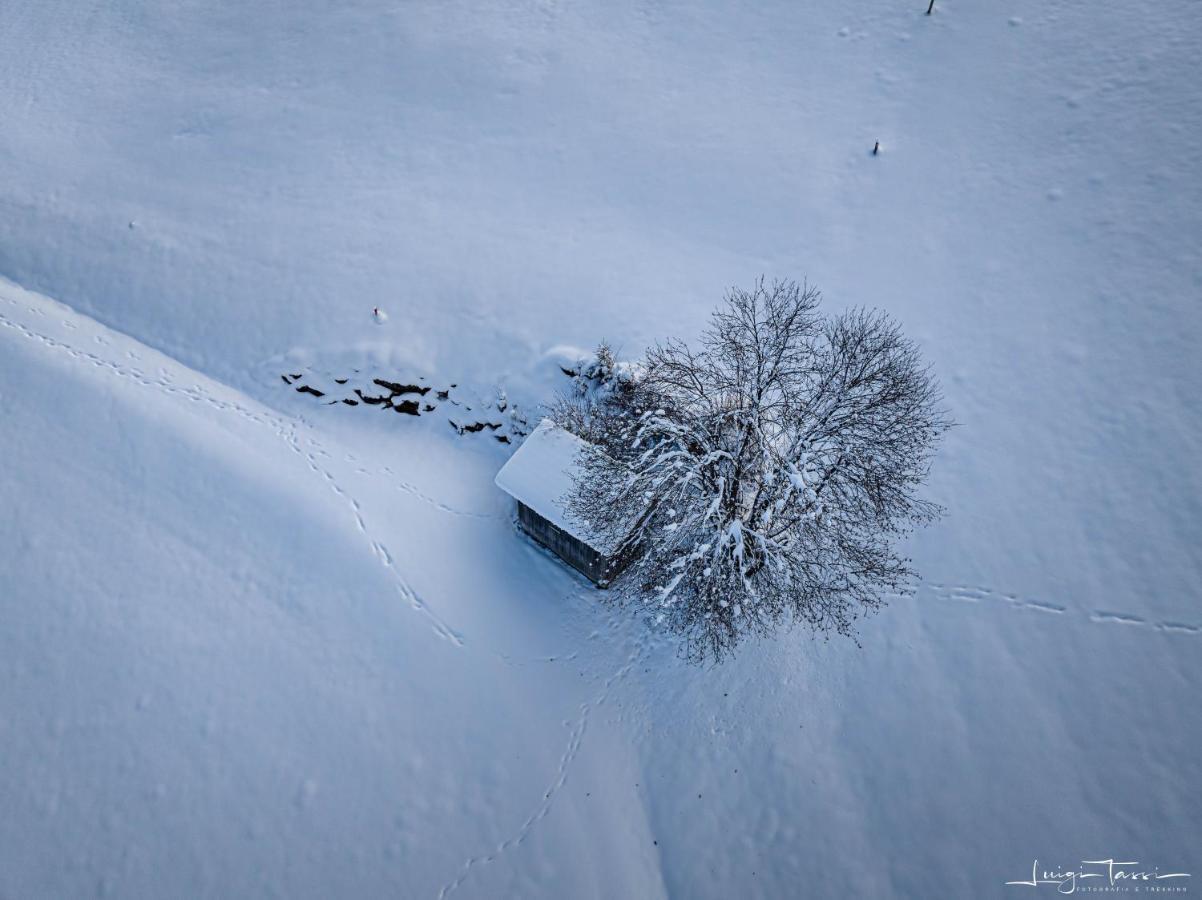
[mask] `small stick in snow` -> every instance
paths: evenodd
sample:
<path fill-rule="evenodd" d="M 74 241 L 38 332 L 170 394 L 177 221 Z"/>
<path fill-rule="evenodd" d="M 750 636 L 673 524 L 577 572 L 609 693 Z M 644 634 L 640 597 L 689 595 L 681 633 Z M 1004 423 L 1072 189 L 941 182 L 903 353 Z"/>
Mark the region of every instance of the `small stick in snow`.
<path fill-rule="evenodd" d="M 874 156 L 878 155 L 879 149 L 879 141 L 874 143 L 874 147 L 872 153 Z"/>
<path fill-rule="evenodd" d="M 383 312 L 378 306 L 373 308 L 373 316 L 378 325 L 387 321 L 388 319 L 387 313 Z"/>
<path fill-rule="evenodd" d="M 934 7 L 935 0 L 930 0 L 928 8 L 925 15 L 931 15 Z"/>

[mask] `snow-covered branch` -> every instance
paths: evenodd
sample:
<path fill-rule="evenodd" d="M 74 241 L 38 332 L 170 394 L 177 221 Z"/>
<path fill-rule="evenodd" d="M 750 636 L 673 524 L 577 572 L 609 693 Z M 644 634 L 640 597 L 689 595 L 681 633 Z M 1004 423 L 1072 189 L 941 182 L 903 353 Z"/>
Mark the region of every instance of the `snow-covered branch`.
<path fill-rule="evenodd" d="M 857 309 L 827 319 L 819 313 L 820 294 L 808 285 L 760 281 L 750 290 L 731 290 L 695 350 L 674 339 L 650 348 L 639 366 L 626 366 L 619 387 L 563 399 L 554 411 L 556 419 L 601 450 L 586 460 L 570 501 L 575 512 L 634 559 L 611 592 L 619 601 L 634 600 L 683 638 L 687 654 L 697 659 L 721 658 L 744 638 L 799 620 L 822 632 L 850 633 L 856 617 L 880 605 L 882 592 L 901 589 L 913 574 L 892 549 L 890 538 L 939 515 L 937 506 L 916 497 L 940 434 L 948 427 L 937 386 L 915 347 L 885 315 Z M 604 346 L 598 354 L 600 370 L 612 373 L 620 368 Z"/>

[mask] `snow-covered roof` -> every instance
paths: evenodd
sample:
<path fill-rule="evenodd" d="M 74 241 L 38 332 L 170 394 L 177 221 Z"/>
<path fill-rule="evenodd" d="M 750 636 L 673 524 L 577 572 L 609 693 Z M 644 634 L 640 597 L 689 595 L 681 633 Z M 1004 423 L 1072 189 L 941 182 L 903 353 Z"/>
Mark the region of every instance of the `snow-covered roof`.
<path fill-rule="evenodd" d="M 569 513 L 564 500 L 574 487 L 574 477 L 579 470 L 579 460 L 582 453 L 596 452 L 592 446 L 545 417 L 496 475 L 495 482 L 501 489 L 559 528 L 603 554 L 611 554 L 614 548 L 604 539 Z"/>

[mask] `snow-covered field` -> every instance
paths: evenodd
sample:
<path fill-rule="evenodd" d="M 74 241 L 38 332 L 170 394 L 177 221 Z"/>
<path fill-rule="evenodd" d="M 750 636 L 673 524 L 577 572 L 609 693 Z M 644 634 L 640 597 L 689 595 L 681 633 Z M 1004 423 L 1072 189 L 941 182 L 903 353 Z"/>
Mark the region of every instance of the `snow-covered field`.
<path fill-rule="evenodd" d="M 1047 866 L 1110 858 L 1202 876 L 1202 370 L 1202 180 L 1196 169 L 1202 129 L 1202 17 L 1194 0 L 1148 5 L 1096 2 L 916 3 L 429 2 L 0 2 L 0 897 L 1025 897 L 1056 890 L 1003 885 Z M 490 431 L 457 435 L 450 397 L 493 419 L 499 389 L 528 416 L 561 384 L 564 352 L 607 338 L 633 355 L 657 336 L 694 336 L 725 288 L 763 273 L 815 281 L 832 305 L 879 305 L 923 344 L 958 423 L 938 457 L 928 493 L 949 515 L 908 545 L 924 584 L 861 627 L 861 646 L 792 634 L 751 646 L 717 669 L 688 667 L 666 642 L 606 607 L 583 581 L 517 535 L 493 478 L 511 450 Z M 343 377 L 458 387 L 437 410 L 415 418 L 296 392 L 292 373 L 327 388 Z"/>

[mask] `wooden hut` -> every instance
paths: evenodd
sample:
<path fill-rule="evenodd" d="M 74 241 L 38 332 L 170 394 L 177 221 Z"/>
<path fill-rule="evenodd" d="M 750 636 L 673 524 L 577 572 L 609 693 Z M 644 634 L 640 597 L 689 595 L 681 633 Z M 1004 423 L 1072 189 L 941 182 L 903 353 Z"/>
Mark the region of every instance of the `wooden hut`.
<path fill-rule="evenodd" d="M 550 419 L 545 419 L 526 439 L 496 476 L 495 484 L 516 500 L 519 525 L 525 533 L 583 574 L 599 587 L 605 588 L 624 566 L 624 561 L 614 555 L 615 548 L 586 525 L 570 514 L 565 505 L 566 498 L 573 488 L 581 454 L 597 451 L 588 443 L 553 423 Z"/>

